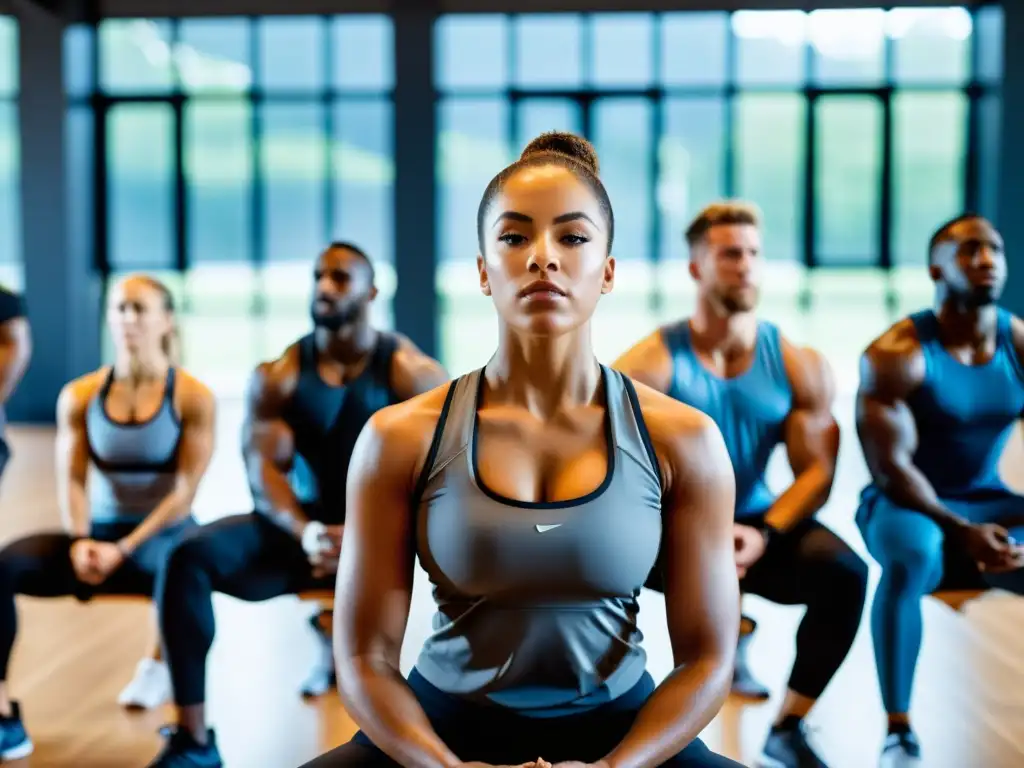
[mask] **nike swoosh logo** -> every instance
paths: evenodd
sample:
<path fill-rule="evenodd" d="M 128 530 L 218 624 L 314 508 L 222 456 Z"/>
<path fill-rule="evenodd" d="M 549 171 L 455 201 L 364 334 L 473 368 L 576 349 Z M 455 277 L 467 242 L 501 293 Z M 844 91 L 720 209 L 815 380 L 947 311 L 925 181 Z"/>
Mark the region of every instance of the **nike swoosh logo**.
<path fill-rule="evenodd" d="M 553 529 L 561 527 L 562 524 L 558 524 L 546 525 L 536 524 L 536 529 L 539 533 L 543 533 Z"/>

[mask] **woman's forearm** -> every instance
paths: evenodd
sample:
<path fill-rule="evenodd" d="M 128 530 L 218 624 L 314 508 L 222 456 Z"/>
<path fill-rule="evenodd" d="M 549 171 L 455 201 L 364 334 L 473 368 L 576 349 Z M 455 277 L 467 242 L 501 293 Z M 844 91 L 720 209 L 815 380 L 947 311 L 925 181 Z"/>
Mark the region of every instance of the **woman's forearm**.
<path fill-rule="evenodd" d="M 345 673 L 339 666 L 339 690 L 347 710 L 374 744 L 399 764 L 411 768 L 454 768 L 463 764 L 440 739 L 413 693 L 398 671 L 388 664 L 357 660 L 348 664 L 349 668 Z"/>
<path fill-rule="evenodd" d="M 605 759 L 610 768 L 649 768 L 662 765 L 689 745 L 713 719 L 722 707 L 730 687 L 732 668 L 721 659 L 705 657 L 699 661 L 682 666 L 669 675 L 657 688 L 639 712 L 633 726 L 621 742 Z"/>
<path fill-rule="evenodd" d="M 59 496 L 59 505 L 63 524 L 67 533 L 74 538 L 87 537 L 90 531 L 90 517 L 88 499 L 85 487 L 81 484 L 72 482 L 67 484 Z"/>

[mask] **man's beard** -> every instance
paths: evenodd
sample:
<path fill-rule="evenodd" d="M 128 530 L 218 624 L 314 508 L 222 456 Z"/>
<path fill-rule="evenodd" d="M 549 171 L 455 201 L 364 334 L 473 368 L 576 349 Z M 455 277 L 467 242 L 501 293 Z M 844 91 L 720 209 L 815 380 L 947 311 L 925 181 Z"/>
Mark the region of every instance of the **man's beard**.
<path fill-rule="evenodd" d="M 333 332 L 353 323 L 358 319 L 361 313 L 361 307 L 358 305 L 350 305 L 342 309 L 325 314 L 316 312 L 315 309 L 311 310 L 311 315 L 314 326 L 328 330 Z"/>
<path fill-rule="evenodd" d="M 752 311 L 756 306 L 759 293 L 755 290 L 739 292 L 734 294 L 726 293 L 719 294 L 719 301 L 722 307 L 730 314 L 735 314 Z"/>

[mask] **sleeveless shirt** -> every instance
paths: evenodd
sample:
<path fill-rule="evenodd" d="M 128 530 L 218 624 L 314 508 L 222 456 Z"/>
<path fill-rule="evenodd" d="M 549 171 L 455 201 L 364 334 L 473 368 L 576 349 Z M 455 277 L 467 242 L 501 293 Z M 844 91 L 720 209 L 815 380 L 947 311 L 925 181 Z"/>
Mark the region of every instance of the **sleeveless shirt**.
<path fill-rule="evenodd" d="M 668 395 L 703 412 L 713 419 L 722 433 L 734 470 L 736 481 L 736 517 L 741 518 L 764 513 L 776 499 L 764 480 L 767 464 L 774 450 L 784 439 L 783 427 L 792 407 L 792 392 L 783 361 L 781 334 L 775 325 L 763 321 L 758 324 L 755 350 L 750 367 L 738 376 L 725 378 L 710 371 L 699 359 L 692 345 L 689 320 L 662 328 L 661 335 L 672 359 L 672 378 Z"/>
<path fill-rule="evenodd" d="M 912 461 L 933 486 L 939 497 L 957 499 L 1006 490 L 998 472 L 998 464 L 1012 429 L 1024 411 L 1024 374 L 1012 337 L 1012 314 L 1000 307 L 997 317 L 996 347 L 992 359 L 981 365 L 965 365 L 951 355 L 942 344 L 938 319 L 932 310 L 925 310 L 911 315 L 925 362 L 925 380 L 908 398 L 907 402 L 915 420 L 919 444 Z"/>
<path fill-rule="evenodd" d="M 346 516 L 346 477 L 354 445 L 365 424 L 376 411 L 399 401 L 391 386 L 392 360 L 398 345 L 397 336 L 379 331 L 377 342 L 363 371 L 355 379 L 343 386 L 333 386 L 326 383 L 318 372 L 318 353 L 313 332 L 299 340 L 299 374 L 296 388 L 285 409 L 284 420 L 293 432 L 296 458 L 290 479 L 294 491 L 311 517 L 326 524 L 343 524 Z"/>
<path fill-rule="evenodd" d="M 86 411 L 86 432 L 91 465 L 88 486 L 91 519 L 95 523 L 118 522 L 141 522 L 175 487 L 181 423 L 173 405 L 176 372 L 173 367 L 168 370 L 163 398 L 154 415 L 145 421 L 119 422 L 111 419 L 106 410 L 106 401 L 114 379 L 112 367 L 96 397 L 89 404 Z"/>
<path fill-rule="evenodd" d="M 617 372 L 601 366 L 606 396 L 605 432 L 608 452 L 606 477 L 598 489 L 581 498 L 555 502 L 528 502 L 505 498 L 485 486 L 477 472 L 479 401 L 485 379 L 480 369 L 451 383 L 416 497 L 416 545 L 420 560 L 430 578 L 437 608 L 431 633 L 417 661 L 417 670 L 430 684 L 447 693 L 510 708 L 521 714 L 542 717 L 583 710 L 618 697 L 636 684 L 645 671 L 646 658 L 637 624 L 638 594 L 656 561 L 662 534 L 660 471 L 631 381 Z"/>

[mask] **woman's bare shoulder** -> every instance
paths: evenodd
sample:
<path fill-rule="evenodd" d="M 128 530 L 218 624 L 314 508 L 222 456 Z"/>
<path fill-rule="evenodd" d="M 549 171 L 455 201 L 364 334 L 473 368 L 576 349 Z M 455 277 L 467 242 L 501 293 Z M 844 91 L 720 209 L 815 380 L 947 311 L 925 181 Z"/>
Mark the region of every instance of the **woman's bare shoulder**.
<path fill-rule="evenodd" d="M 383 469 L 380 462 L 386 457 L 388 466 L 402 473 L 417 477 L 429 451 L 450 387 L 455 385 L 453 380 L 403 402 L 386 407 L 376 412 L 369 420 L 360 439 L 364 444 L 362 453 L 371 462 Z"/>

